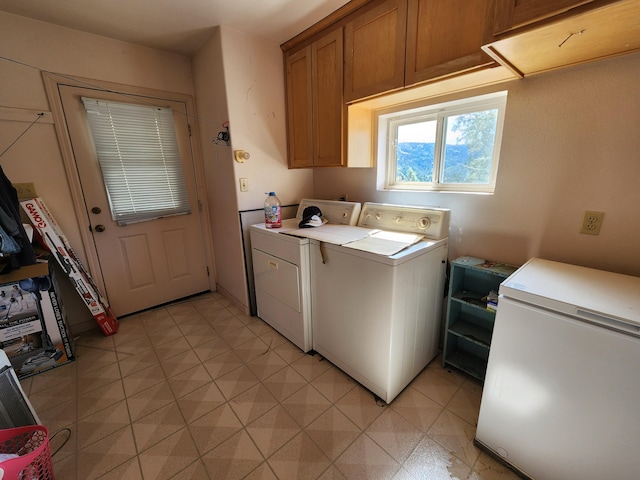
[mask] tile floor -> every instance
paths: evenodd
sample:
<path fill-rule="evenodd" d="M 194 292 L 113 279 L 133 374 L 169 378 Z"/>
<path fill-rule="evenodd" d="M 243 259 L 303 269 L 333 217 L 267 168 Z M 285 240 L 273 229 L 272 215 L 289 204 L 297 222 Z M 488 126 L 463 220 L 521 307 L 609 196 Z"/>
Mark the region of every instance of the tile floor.
<path fill-rule="evenodd" d="M 244 316 L 219 294 L 211 293 L 121 319 L 119 333 L 105 338 L 98 330 L 76 338 L 77 361 L 21 381 L 24 389 L 42 421 L 49 429 L 57 480 L 116 479 L 120 480 L 199 479 L 357 479 L 438 480 L 443 479 L 512 480 L 518 478 L 473 445 L 482 385 L 460 373 L 443 370 L 436 359 L 389 405 L 377 404 L 373 395 L 318 355 L 306 355 L 257 317 Z"/>

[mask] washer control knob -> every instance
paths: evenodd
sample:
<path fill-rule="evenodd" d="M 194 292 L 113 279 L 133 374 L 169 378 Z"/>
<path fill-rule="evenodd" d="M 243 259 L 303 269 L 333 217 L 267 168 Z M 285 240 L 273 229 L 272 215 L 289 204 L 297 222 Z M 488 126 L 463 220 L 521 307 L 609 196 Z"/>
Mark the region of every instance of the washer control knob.
<path fill-rule="evenodd" d="M 398 224 L 402 223 L 403 221 L 402 217 L 396 217 L 395 219 L 395 223 Z"/>
<path fill-rule="evenodd" d="M 427 217 L 423 217 L 419 219 L 418 224 L 418 228 L 421 229 L 425 229 L 429 227 L 431 223 L 430 219 Z"/>
<path fill-rule="evenodd" d="M 379 213 L 376 213 L 375 216 L 376 220 L 380 220 L 382 217 L 383 216 Z"/>

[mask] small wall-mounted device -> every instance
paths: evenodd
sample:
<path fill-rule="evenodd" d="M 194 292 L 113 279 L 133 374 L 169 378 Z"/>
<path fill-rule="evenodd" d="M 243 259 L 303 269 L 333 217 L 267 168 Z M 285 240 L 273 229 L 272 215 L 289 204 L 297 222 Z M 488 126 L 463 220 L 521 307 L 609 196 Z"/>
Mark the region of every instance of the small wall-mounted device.
<path fill-rule="evenodd" d="M 249 152 L 242 150 L 235 150 L 234 153 L 234 157 L 237 162 L 242 163 L 243 163 L 250 158 L 250 156 Z"/>

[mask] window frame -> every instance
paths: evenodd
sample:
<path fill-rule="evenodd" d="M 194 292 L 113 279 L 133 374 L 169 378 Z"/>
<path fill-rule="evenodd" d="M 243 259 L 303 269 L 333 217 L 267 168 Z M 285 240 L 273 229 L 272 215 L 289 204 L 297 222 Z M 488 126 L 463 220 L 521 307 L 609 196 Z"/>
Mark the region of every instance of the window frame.
<path fill-rule="evenodd" d="M 479 193 L 492 194 L 495 190 L 500 154 L 508 91 L 498 92 L 434 104 L 423 101 L 374 110 L 374 142 L 376 143 L 377 189 L 383 191 L 453 192 L 464 193 Z M 441 178 L 443 165 L 446 130 L 446 119 L 457 115 L 484 111 L 492 109 L 498 109 L 491 166 L 488 183 L 479 184 L 463 183 L 444 183 Z M 397 126 L 436 120 L 436 134 L 434 150 L 433 182 L 400 182 L 396 180 Z"/>

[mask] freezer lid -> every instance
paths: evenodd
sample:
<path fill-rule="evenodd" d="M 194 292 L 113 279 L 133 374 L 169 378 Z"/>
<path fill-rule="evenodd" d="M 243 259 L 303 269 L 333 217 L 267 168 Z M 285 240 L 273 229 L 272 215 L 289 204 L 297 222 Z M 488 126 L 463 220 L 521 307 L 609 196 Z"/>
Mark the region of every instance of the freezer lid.
<path fill-rule="evenodd" d="M 500 295 L 548 309 L 598 322 L 615 319 L 640 327 L 640 277 L 631 276 L 558 262 L 537 258 L 532 258 L 504 281 L 499 288 Z"/>

